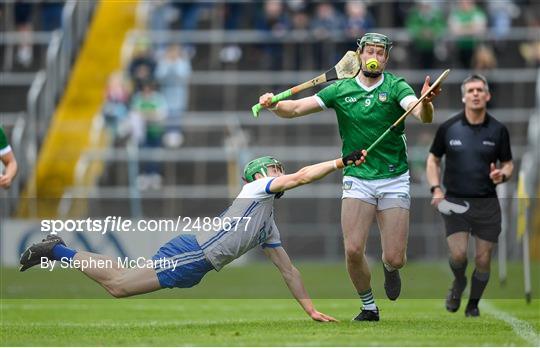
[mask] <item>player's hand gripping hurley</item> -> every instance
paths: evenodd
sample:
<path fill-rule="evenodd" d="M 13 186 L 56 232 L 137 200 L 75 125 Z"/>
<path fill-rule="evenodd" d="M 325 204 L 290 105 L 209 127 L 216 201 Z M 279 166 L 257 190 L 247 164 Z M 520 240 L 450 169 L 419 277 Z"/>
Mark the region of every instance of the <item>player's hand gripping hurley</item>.
<path fill-rule="evenodd" d="M 410 108 L 395 122 L 372 144 L 368 148 L 366 151 L 368 153 L 379 143 L 380 143 L 385 136 L 391 131 L 399 125 L 418 105 L 429 96 L 438 88 L 439 88 L 442 83 L 447 77 L 450 71 L 450 68 L 444 71 L 430 87 L 418 100 L 414 105 Z"/>
<path fill-rule="evenodd" d="M 276 103 L 302 91 L 326 82 L 342 79 L 355 77 L 360 70 L 360 64 L 356 51 L 348 51 L 338 63 L 333 68 L 322 74 L 312 79 L 273 96 L 271 100 L 272 104 Z M 262 108 L 262 104 L 257 104 L 252 107 L 252 112 L 254 117 L 258 117 L 259 113 Z"/>

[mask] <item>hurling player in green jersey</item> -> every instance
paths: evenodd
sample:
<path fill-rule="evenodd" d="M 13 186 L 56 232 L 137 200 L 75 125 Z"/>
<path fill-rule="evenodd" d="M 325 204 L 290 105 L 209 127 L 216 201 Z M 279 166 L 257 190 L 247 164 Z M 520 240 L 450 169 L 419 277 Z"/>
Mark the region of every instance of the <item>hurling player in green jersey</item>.
<path fill-rule="evenodd" d="M 7 190 L 10 186 L 17 172 L 17 163 L 15 157 L 11 148 L 7 140 L 7 138 L 2 127 L 0 125 L 0 160 L 3 164 L 5 168 L 4 172 L 0 172 L 0 187 Z"/>
<path fill-rule="evenodd" d="M 372 294 L 370 280 L 371 276 L 365 254 L 365 247 L 370 227 L 376 217 L 380 231 L 386 295 L 392 300 L 397 299 L 402 288 L 398 270 L 405 264 L 409 224 L 410 196 L 406 141 L 403 122 L 370 152 L 366 163 L 358 167 L 352 167 L 344 169 L 341 221 L 344 239 L 347 267 L 351 279 L 362 301 L 362 310 L 355 320 L 362 321 L 379 321 L 379 313 Z M 355 78 L 340 80 L 328 86 L 315 95 L 297 100 L 287 100 L 271 104 L 272 93 L 266 93 L 259 98 L 260 104 L 280 117 L 293 118 L 310 114 L 331 108 L 335 111 L 342 141 L 342 153 L 349 153 L 351 149 L 367 148 L 395 121 L 418 100 L 412 88 L 404 79 L 384 71 L 387 64 L 392 43 L 384 34 L 368 33 L 358 40 L 358 55 L 361 62 L 361 71 Z M 434 110 L 431 100 L 441 92 L 439 87 L 411 112 L 422 123 L 432 123 Z M 426 76 L 422 90 L 422 94 L 429 89 L 430 77 Z M 365 62 L 377 60 L 374 68 L 368 69 Z"/>

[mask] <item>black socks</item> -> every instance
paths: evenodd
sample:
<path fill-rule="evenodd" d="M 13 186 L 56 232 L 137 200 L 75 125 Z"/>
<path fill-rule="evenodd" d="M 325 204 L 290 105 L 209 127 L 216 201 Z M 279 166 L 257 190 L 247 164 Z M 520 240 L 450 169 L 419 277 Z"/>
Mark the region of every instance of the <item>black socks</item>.
<path fill-rule="evenodd" d="M 473 307 L 477 307 L 481 297 L 488 283 L 490 274 L 489 272 L 480 272 L 476 269 L 475 269 L 472 276 L 471 281 L 470 299 L 467 305 L 468 308 Z"/>
<path fill-rule="evenodd" d="M 467 260 L 460 264 L 456 263 L 452 260 L 450 258 L 449 263 L 450 267 L 455 277 L 457 283 L 461 285 L 465 285 L 466 284 L 466 280 L 465 273 L 467 266 Z"/>

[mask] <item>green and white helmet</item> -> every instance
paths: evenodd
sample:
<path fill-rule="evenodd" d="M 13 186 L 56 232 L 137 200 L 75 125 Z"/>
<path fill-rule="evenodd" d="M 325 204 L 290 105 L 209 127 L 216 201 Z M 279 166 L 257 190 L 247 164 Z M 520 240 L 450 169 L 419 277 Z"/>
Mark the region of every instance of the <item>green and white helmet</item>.
<path fill-rule="evenodd" d="M 392 48 L 393 43 L 387 36 L 379 33 L 367 33 L 357 40 L 358 47 L 362 50 L 366 44 L 369 44 L 384 47 L 386 56 Z"/>
<path fill-rule="evenodd" d="M 267 168 L 271 166 L 278 166 L 283 172 L 283 164 L 278 160 L 270 156 L 265 156 L 263 157 L 257 158 L 253 160 L 246 164 L 243 174 L 245 179 L 248 183 L 255 181 L 255 174 L 259 173 L 265 177 L 267 176 Z"/>

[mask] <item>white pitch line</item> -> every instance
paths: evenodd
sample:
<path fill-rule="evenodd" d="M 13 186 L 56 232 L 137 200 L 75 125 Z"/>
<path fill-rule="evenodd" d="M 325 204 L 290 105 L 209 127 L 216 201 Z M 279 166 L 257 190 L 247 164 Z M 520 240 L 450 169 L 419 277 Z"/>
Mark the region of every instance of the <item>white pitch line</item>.
<path fill-rule="evenodd" d="M 487 301 L 483 301 L 483 307 L 486 312 L 495 318 L 505 322 L 510 325 L 514 332 L 521 338 L 534 347 L 540 346 L 540 336 L 535 330 L 532 325 L 525 321 L 519 319 L 513 316 L 507 312 L 496 308 L 490 303 Z"/>

